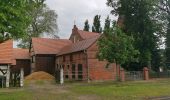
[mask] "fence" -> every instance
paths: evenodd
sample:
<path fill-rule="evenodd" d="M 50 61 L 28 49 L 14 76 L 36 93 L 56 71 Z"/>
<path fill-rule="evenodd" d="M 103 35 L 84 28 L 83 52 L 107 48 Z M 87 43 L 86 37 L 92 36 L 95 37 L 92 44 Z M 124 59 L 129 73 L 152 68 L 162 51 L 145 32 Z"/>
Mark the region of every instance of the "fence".
<path fill-rule="evenodd" d="M 148 68 L 144 67 L 143 71 L 129 71 L 125 72 L 124 69 L 121 69 L 120 72 L 120 80 L 123 81 L 129 81 L 142 80 L 148 80 L 149 78 L 149 74 L 148 76 L 149 72 L 148 74 Z"/>
<path fill-rule="evenodd" d="M 143 71 L 127 71 L 129 72 L 125 72 L 125 80 L 128 81 L 142 80 L 144 79 Z"/>
<path fill-rule="evenodd" d="M 165 71 L 163 72 L 150 72 L 149 75 L 150 78 L 170 78 L 170 72 L 169 71 Z"/>

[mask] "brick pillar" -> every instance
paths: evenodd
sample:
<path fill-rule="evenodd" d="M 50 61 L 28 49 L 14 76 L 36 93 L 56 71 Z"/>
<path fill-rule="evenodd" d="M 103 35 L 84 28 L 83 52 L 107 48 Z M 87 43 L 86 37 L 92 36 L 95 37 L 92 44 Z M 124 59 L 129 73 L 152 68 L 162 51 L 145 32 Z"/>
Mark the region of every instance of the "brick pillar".
<path fill-rule="evenodd" d="M 149 69 L 146 67 L 144 67 L 143 72 L 144 76 L 144 80 L 149 80 Z"/>
<path fill-rule="evenodd" d="M 120 71 L 120 79 L 123 83 L 125 80 L 125 72 L 123 68 L 121 68 Z"/>

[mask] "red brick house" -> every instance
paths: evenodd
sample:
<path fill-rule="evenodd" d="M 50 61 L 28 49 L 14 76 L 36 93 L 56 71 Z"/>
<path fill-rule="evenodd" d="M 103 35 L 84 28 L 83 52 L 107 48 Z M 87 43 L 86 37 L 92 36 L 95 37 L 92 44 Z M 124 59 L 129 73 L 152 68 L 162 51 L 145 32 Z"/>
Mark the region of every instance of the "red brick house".
<path fill-rule="evenodd" d="M 59 69 L 62 67 L 64 70 L 64 75 L 65 79 L 72 80 L 93 80 L 91 81 L 100 80 L 114 80 L 116 75 L 116 65 L 114 64 L 109 64 L 109 66 L 108 67 L 108 62 L 104 61 L 99 61 L 97 58 L 97 54 L 98 50 L 97 41 L 100 36 L 100 33 L 88 32 L 80 30 L 75 26 L 73 27 L 72 33 L 69 40 L 73 41 L 71 42 L 73 43 L 69 45 L 62 48 L 60 52 L 56 56 L 56 68 Z"/>
<path fill-rule="evenodd" d="M 101 34 L 97 33 L 84 31 L 80 30 L 74 25 L 74 29 L 73 27 L 72 32 L 70 39 L 57 39 L 37 38 L 32 38 L 32 40 L 31 45 L 29 50 L 31 57 L 31 68 L 32 72 L 35 71 L 45 71 L 49 73 L 54 75 L 56 72 L 62 68 L 64 68 L 64 75 L 65 79 L 72 80 L 94 80 L 92 81 L 99 80 L 114 80 L 116 75 L 116 65 L 114 64 L 108 64 L 108 62 L 104 61 L 100 61 L 96 58 L 98 50 L 97 41 Z"/>

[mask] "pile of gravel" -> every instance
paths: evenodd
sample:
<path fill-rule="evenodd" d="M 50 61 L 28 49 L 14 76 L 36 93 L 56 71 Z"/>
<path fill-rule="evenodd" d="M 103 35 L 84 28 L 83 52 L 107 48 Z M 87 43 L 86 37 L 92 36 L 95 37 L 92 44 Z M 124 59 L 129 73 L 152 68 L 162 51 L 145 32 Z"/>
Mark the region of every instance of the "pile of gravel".
<path fill-rule="evenodd" d="M 29 75 L 26 77 L 25 76 L 25 80 L 54 80 L 55 79 L 54 76 L 51 75 L 43 71 L 38 71 L 40 72 L 34 72 Z"/>

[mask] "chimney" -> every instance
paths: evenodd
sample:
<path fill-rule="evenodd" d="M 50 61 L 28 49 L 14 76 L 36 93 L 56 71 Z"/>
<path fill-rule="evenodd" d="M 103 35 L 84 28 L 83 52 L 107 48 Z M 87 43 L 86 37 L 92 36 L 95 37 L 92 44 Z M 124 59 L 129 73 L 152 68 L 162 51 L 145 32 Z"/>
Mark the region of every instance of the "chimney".
<path fill-rule="evenodd" d="M 76 25 L 75 24 L 72 30 L 72 33 L 77 33 L 78 29 Z"/>

